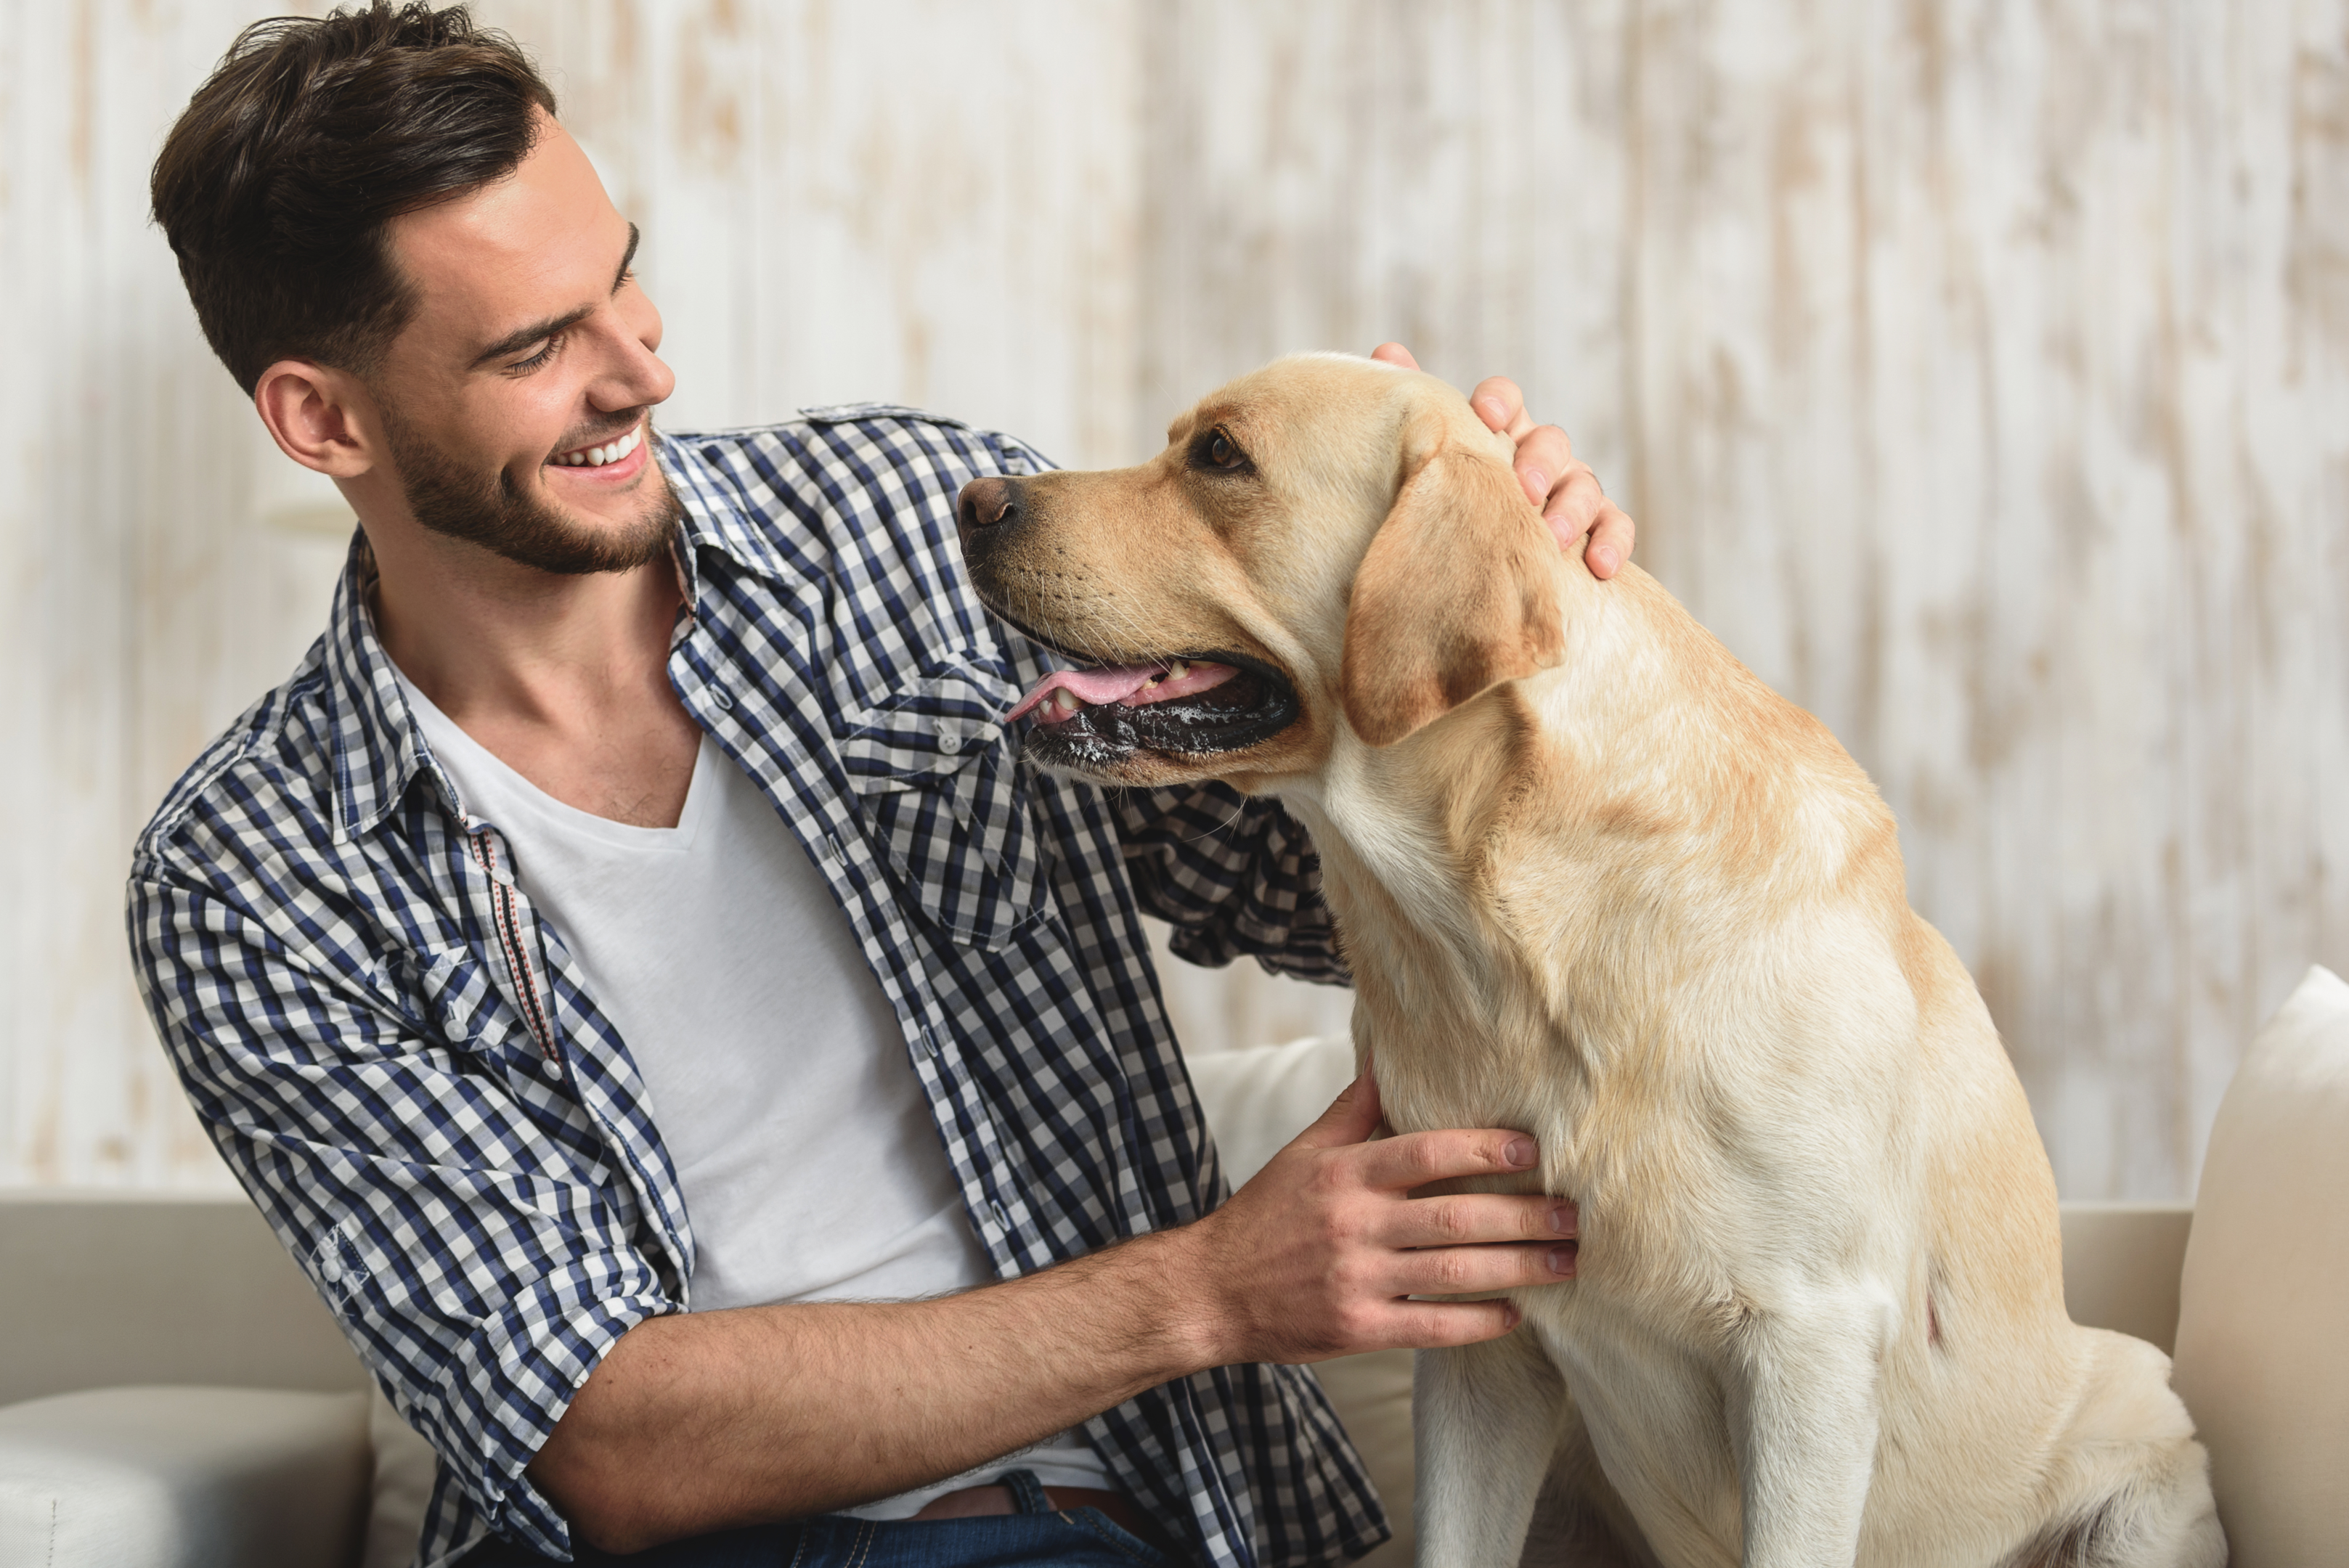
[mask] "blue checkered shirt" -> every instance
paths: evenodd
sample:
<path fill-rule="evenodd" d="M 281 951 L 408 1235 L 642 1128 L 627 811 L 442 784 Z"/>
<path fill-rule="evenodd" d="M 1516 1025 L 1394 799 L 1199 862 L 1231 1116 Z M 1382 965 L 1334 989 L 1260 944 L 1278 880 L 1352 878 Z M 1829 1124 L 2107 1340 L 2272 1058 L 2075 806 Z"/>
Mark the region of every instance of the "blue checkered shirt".
<path fill-rule="evenodd" d="M 247 712 L 176 784 L 135 847 L 127 920 L 145 999 L 195 1108 L 234 1171 L 325 1297 L 385 1392 L 440 1457 L 420 1562 L 450 1563 L 492 1532 L 566 1556 L 568 1528 L 524 1470 L 602 1355 L 638 1321 L 688 1308 L 695 1242 L 677 1177 L 631 1055 L 563 941 L 515 886 L 513 850 L 495 824 L 470 814 L 409 712 L 367 610 L 370 562 L 357 546 L 323 636 L 291 679 Z M 1038 648 L 981 609 L 955 547 L 954 498 L 971 477 L 1047 467 L 1022 444 L 908 408 L 822 409 L 774 428 L 662 438 L 657 451 L 686 512 L 678 557 L 687 592 L 667 667 L 687 709 L 762 789 L 825 877 L 896 1015 L 975 1230 L 1005 1278 L 1201 1216 L 1226 1191 L 1162 1005 L 1139 913 L 1174 922 L 1178 953 L 1214 965 L 1245 953 L 1307 978 L 1342 978 L 1309 841 L 1278 807 L 1220 788 L 1119 793 L 1037 773 L 999 717 L 1050 666 Z M 1234 1365 L 1162 1386 L 1086 1422 L 1087 1436 L 1135 1500 L 1211 1564 L 1278 1568 L 1359 1556 L 1387 1535 L 1373 1491 L 1312 1377 L 1296 1367 Z"/>

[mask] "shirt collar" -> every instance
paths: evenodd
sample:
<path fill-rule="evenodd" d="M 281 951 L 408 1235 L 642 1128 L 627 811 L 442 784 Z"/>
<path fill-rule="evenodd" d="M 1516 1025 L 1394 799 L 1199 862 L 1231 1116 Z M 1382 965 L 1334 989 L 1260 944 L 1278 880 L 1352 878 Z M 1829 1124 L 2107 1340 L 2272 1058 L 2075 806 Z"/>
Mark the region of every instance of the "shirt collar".
<path fill-rule="evenodd" d="M 400 688 L 398 672 L 378 636 L 369 602 L 378 570 L 363 532 L 357 532 L 336 592 L 324 645 L 325 694 L 331 746 L 336 838 L 341 842 L 372 830 L 392 810 L 419 770 L 429 772 L 452 815 L 461 816 L 453 788 L 436 765 Z"/>
<path fill-rule="evenodd" d="M 760 509 L 773 515 L 765 530 L 752 524 L 753 501 L 746 488 L 771 484 L 771 478 L 721 461 L 726 446 L 701 434 L 673 436 L 656 432 L 655 454 L 683 511 L 680 558 L 688 603 L 698 603 L 700 553 L 706 548 L 720 552 L 735 564 L 785 586 L 800 583 L 807 576 L 802 563 L 796 563 L 779 548 L 779 540 L 796 533 L 796 520 L 786 506 Z"/>
<path fill-rule="evenodd" d="M 401 689 L 397 669 L 379 640 L 369 604 L 378 570 L 363 532 L 356 532 L 333 602 L 324 655 L 337 841 L 342 842 L 372 830 L 394 810 L 419 771 L 429 776 L 451 816 L 463 817 L 458 793 L 435 760 Z M 655 432 L 655 454 L 683 511 L 678 559 L 686 603 L 699 603 L 700 551 L 712 547 L 746 569 L 780 580 L 792 576 L 770 542 L 750 527 L 729 493 L 733 482 L 708 458 L 692 447 Z"/>

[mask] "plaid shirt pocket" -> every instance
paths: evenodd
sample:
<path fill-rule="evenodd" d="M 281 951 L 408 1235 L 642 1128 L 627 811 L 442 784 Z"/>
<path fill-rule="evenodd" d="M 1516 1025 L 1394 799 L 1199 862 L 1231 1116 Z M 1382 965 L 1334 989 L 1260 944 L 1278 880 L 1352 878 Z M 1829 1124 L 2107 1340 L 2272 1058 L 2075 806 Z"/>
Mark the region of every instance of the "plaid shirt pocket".
<path fill-rule="evenodd" d="M 541 1051 L 522 1016 L 500 989 L 484 956 L 469 945 L 450 945 L 405 954 L 400 965 L 419 1023 L 429 1037 L 473 1057 L 527 1073 L 536 1069 Z"/>
<path fill-rule="evenodd" d="M 1018 736 L 1000 722 L 1019 695 L 1006 676 L 978 662 L 956 660 L 931 665 L 902 683 L 885 701 L 848 713 L 840 752 L 867 830 L 926 921 L 960 944 L 996 951 L 1046 914 L 1043 841 L 1031 813 L 1031 771 L 1018 758 Z"/>

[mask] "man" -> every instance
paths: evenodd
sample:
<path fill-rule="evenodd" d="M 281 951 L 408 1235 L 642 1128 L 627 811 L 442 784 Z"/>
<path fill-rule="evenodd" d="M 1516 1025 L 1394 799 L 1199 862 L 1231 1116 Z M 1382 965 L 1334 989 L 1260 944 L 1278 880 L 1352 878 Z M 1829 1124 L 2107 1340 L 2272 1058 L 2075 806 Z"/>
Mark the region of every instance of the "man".
<path fill-rule="evenodd" d="M 1342 978 L 1309 844 L 1276 806 L 1217 789 L 1122 798 L 1027 770 L 999 716 L 1045 668 L 1038 649 L 978 608 L 952 547 L 954 495 L 969 478 L 1040 466 L 1019 442 L 900 408 L 835 409 L 747 434 L 657 436 L 647 416 L 671 391 L 657 314 L 630 272 L 636 243 L 520 51 L 464 15 L 377 7 L 251 29 L 191 102 L 157 161 L 154 201 L 208 337 L 289 458 L 335 478 L 362 523 L 327 631 L 305 665 L 202 757 L 162 804 L 134 854 L 129 925 L 147 1000 L 200 1115 L 403 1415 L 440 1455 L 423 1562 L 532 1563 L 675 1542 L 657 1561 L 1151 1559 L 1163 1548 L 1223 1565 L 1340 1561 L 1382 1538 L 1376 1504 L 1313 1382 L 1288 1365 L 1377 1346 L 1465 1343 L 1508 1328 L 1506 1305 L 1406 1299 L 1553 1281 L 1571 1270 L 1572 1206 L 1537 1198 L 1407 1196 L 1431 1180 L 1529 1166 L 1530 1140 L 1494 1130 L 1368 1142 L 1379 1112 L 1362 1084 L 1228 1203 L 1157 999 L 1137 912 L 1173 920 L 1185 954 Z M 1562 537 L 1609 573 L 1631 537 L 1556 429 L 1532 428 L 1509 384 L 1477 394 Z"/>

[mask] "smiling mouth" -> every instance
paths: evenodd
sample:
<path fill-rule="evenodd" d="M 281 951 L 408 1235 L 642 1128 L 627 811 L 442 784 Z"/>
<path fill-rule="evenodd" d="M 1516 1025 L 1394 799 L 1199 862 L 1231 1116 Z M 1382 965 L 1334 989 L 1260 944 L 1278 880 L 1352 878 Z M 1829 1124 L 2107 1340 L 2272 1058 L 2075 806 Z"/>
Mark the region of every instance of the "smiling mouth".
<path fill-rule="evenodd" d="M 1051 672 L 1007 717 L 1006 723 L 1031 715 L 1037 719 L 1026 748 L 1040 763 L 1104 770 L 1145 751 L 1197 756 L 1238 750 L 1268 738 L 1293 723 L 1299 708 L 1294 688 L 1276 669 L 1246 655 L 1211 652 L 1118 665 L 1100 665 Z"/>
<path fill-rule="evenodd" d="M 546 466 L 599 468 L 624 461 L 638 449 L 646 436 L 644 423 L 640 420 L 626 432 L 605 442 L 594 444 L 554 454 L 547 459 Z"/>

